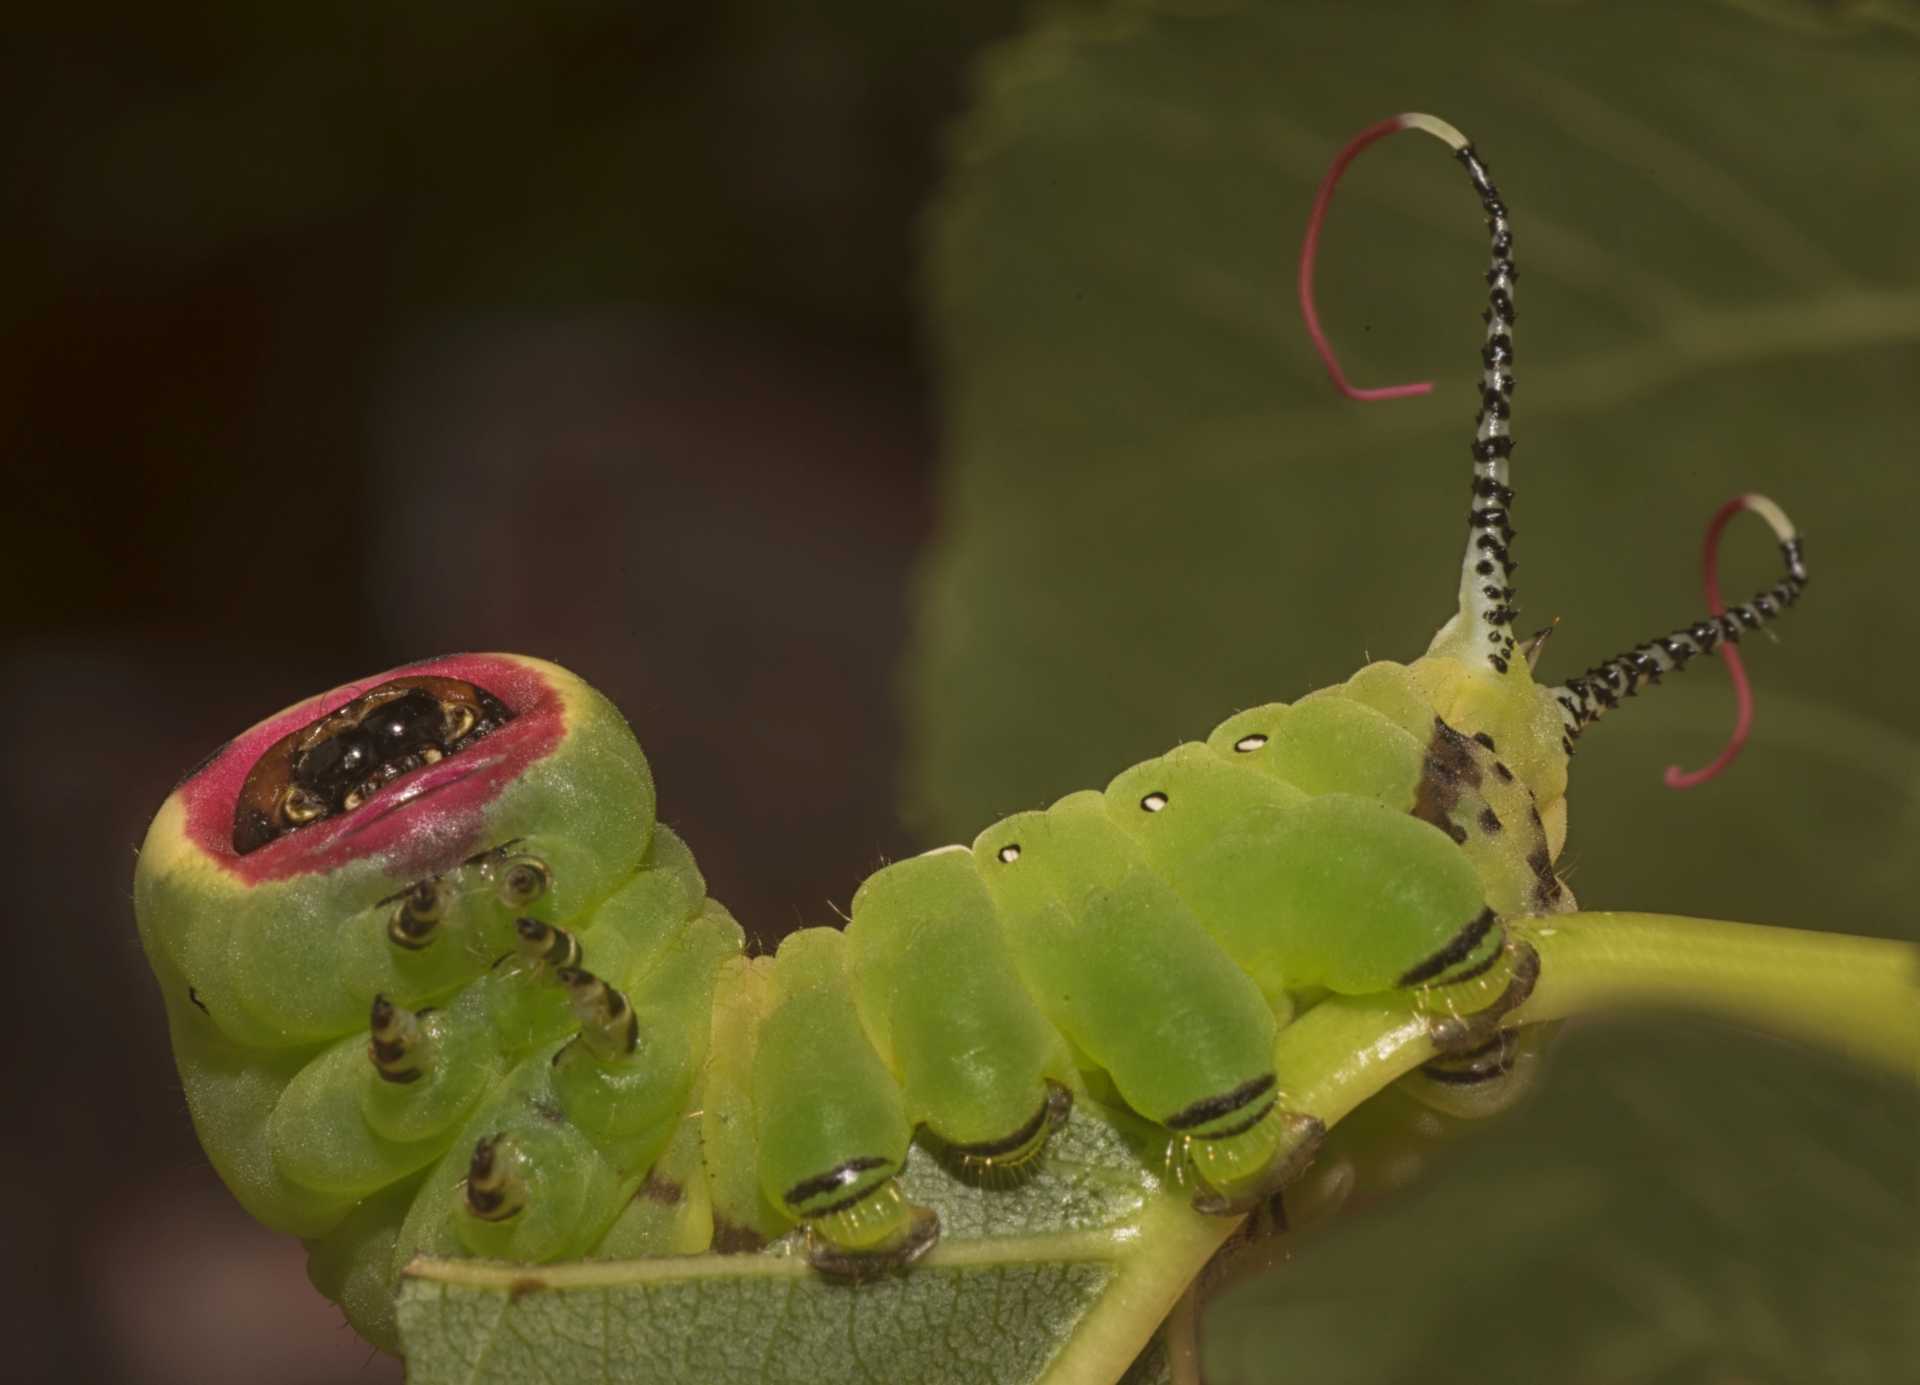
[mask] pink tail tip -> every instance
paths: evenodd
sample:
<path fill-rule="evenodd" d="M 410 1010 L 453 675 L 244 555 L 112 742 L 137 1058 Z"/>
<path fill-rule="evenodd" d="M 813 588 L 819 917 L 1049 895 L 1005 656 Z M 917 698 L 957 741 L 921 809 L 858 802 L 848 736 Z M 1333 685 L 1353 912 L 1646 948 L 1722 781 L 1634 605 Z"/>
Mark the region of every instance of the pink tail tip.
<path fill-rule="evenodd" d="M 1367 145 L 1410 126 L 1404 116 L 1396 116 L 1363 129 L 1335 157 L 1317 189 L 1301 251 L 1298 275 L 1299 302 L 1306 328 L 1336 388 L 1349 399 L 1366 402 L 1430 394 L 1434 385 L 1430 381 L 1371 388 L 1354 387 L 1345 376 L 1335 352 L 1320 323 L 1313 295 L 1313 273 L 1319 238 L 1335 186 L 1353 160 Z"/>
<path fill-rule="evenodd" d="M 1726 664 L 1735 695 L 1737 708 L 1735 725 L 1724 748 L 1710 763 L 1698 770 L 1686 771 L 1677 766 L 1668 766 L 1663 777 L 1666 786 L 1675 790 L 1690 789 L 1719 775 L 1738 757 L 1750 734 L 1754 712 L 1753 693 L 1737 646 L 1723 640 L 1717 651 Z M 1703 545 L 1703 586 L 1711 614 L 1717 616 L 1724 614 L 1726 608 L 1720 592 L 1717 569 L 1717 555 L 1721 535 L 1733 516 L 1752 507 L 1748 496 L 1742 495 L 1726 502 L 1715 512 L 1708 525 Z"/>

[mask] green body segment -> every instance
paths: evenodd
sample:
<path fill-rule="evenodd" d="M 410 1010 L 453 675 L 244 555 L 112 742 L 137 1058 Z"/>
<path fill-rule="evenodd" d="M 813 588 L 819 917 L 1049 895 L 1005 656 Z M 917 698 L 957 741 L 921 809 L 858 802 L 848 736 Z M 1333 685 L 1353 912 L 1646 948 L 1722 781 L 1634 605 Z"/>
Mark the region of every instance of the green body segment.
<path fill-rule="evenodd" d="M 582 1129 L 625 1176 L 645 1173 L 676 1130 L 705 1057 L 712 990 L 720 962 L 739 954 L 744 940 L 738 924 L 716 903 L 688 923 L 654 966 L 621 985 L 635 1018 L 637 1041 L 633 1052 L 609 1060 L 596 1055 L 582 1039 L 574 1039 L 556 1055 L 552 1065 L 555 1093 L 570 1122 Z"/>
<path fill-rule="evenodd" d="M 891 1180 L 904 1164 L 912 1131 L 903 1091 L 871 1044 L 859 1020 L 847 967 L 844 935 L 835 929 L 815 928 L 788 935 L 774 961 L 772 1005 L 761 1024 L 751 1077 L 760 1182 L 767 1199 L 795 1219 L 819 1219 L 843 1212 Z"/>
<path fill-rule="evenodd" d="M 1066 1083 L 1073 1067 L 1063 1044 L 1022 982 L 992 902 L 968 851 L 956 846 L 895 863 L 868 878 L 854 898 L 845 938 L 855 993 L 866 1029 L 903 1086 L 910 1115 L 964 1154 L 987 1159 L 1017 1157 L 1043 1131 L 1049 1080 Z"/>
<path fill-rule="evenodd" d="M 700 1096 L 700 1137 L 714 1228 L 714 1248 L 725 1251 L 757 1250 L 792 1227 L 792 1218 L 762 1191 L 757 1149 L 753 1095 L 753 1068 L 763 1021 L 773 1005 L 773 957 L 731 957 L 717 969 L 713 994 L 708 1055 Z"/>
<path fill-rule="evenodd" d="M 1338 696 L 1367 707 L 1381 715 L 1420 744 L 1430 735 L 1435 709 L 1423 694 L 1420 684 L 1408 666 L 1389 661 L 1377 661 L 1364 666 L 1345 681 L 1308 695 L 1308 700 L 1329 696 Z"/>
<path fill-rule="evenodd" d="M 1403 812 L 1412 807 L 1423 760 L 1421 744 L 1385 716 L 1360 702 L 1322 693 L 1292 705 L 1274 704 L 1249 710 L 1227 720 L 1210 735 L 1207 745 L 1220 757 L 1313 795 L 1337 792 L 1367 796 Z"/>
<path fill-rule="evenodd" d="M 690 1112 L 679 1120 L 663 1153 L 653 1165 L 639 1190 L 628 1200 L 618 1219 L 590 1252 L 595 1259 L 636 1259 L 695 1254 L 705 1251 L 716 1241 L 716 1225 L 703 1164 L 700 1118 Z"/>
<path fill-rule="evenodd" d="M 1272 997 L 1288 988 L 1325 987 L 1349 995 L 1393 990 L 1402 976 L 1475 921 L 1484 909 L 1480 879 L 1440 831 L 1371 797 L 1331 792 L 1312 797 L 1278 792 L 1271 778 L 1240 766 L 1263 752 L 1228 760 L 1197 744 L 1132 768 L 1113 781 L 1106 794 L 1107 809 L 1137 837 L 1151 861 L 1229 954 Z"/>
<path fill-rule="evenodd" d="M 1276 1018 L 1257 985 L 1230 960 L 1132 840 L 1109 816 L 1103 795 L 1090 791 L 1068 796 L 1044 812 L 1020 814 L 988 829 L 974 842 L 973 858 L 989 888 L 1023 977 L 1044 1011 L 1083 1054 L 1109 1074 L 1128 1105 L 1155 1120 L 1183 1130 L 1185 1116 L 1270 1075 Z"/>

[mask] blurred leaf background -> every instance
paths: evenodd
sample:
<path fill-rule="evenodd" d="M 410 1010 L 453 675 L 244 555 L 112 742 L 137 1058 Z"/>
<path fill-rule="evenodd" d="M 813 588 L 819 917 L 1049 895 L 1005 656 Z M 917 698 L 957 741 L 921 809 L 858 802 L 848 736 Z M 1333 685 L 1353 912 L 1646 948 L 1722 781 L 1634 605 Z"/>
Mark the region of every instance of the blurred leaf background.
<path fill-rule="evenodd" d="M 1755 740 L 1732 774 L 1685 796 L 1661 787 L 1660 767 L 1709 760 L 1732 720 L 1725 676 L 1705 665 L 1588 733 L 1575 764 L 1566 872 L 1585 906 L 1653 909 L 1914 938 L 1920 755 L 1910 716 L 1916 628 L 1909 585 L 1920 348 L 1917 32 L 1912 11 L 1507 3 L 1061 6 L 984 62 L 939 211 L 929 268 L 947 406 L 948 461 L 913 646 L 910 805 L 933 838 L 1045 800 L 1210 728 L 1227 711 L 1336 681 L 1370 657 L 1412 658 L 1451 609 L 1462 535 L 1486 258 L 1484 222 L 1460 171 L 1431 140 L 1401 137 L 1371 151 L 1342 184 L 1322 256 L 1320 308 L 1356 382 L 1437 378 L 1433 397 L 1361 407 L 1335 397 L 1293 310 L 1294 253 L 1318 176 L 1348 135 L 1395 110 L 1432 109 L 1473 134 L 1512 212 L 1520 270 L 1514 433 L 1523 627 L 1559 622 L 1540 672 L 1554 682 L 1700 612 L 1697 551 L 1705 517 L 1727 495 L 1759 489 L 1783 501 L 1808 535 L 1814 584 L 1776 643 L 1748 643 L 1761 709 Z M 1912 1377 L 1920 1272 L 1913 1090 L 1768 1042 L 1652 1020 L 1575 1028 L 1546 1097 L 1450 1159 L 1420 1192 L 1302 1244 L 1294 1264 L 1220 1303 L 1208 1348 L 1209 1381 L 1888 1381 Z M 1763 530 L 1729 542 L 1726 589 L 1744 594 L 1770 582 L 1779 560 Z"/>
<path fill-rule="evenodd" d="M 1576 765 L 1572 880 L 1584 900 L 1912 936 L 1917 749 L 1909 728 L 1915 624 L 1902 550 L 1916 430 L 1915 8 L 1909 4 L 1040 5 L 502 3 L 268 7 L 198 3 L 34 10 L 0 44 L 6 295 L 0 401 L 8 431 L 0 738 L 13 877 L 0 1274 L 19 1379 L 390 1381 L 303 1281 L 300 1251 L 233 1209 L 192 1140 L 128 910 L 131 850 L 179 770 L 274 707 L 365 672 L 450 647 L 520 647 L 578 668 L 628 710 L 713 887 L 764 940 L 829 917 L 873 864 L 1107 775 L 1245 705 L 1343 677 L 1365 657 L 1416 653 L 1445 610 L 1459 535 L 1484 239 L 1457 167 L 1413 138 L 1372 151 L 1342 191 L 1323 264 L 1323 305 L 1357 379 L 1439 378 L 1434 399 L 1360 410 L 1329 397 L 1293 317 L 1290 267 L 1313 179 L 1348 133 L 1395 109 L 1434 108 L 1480 138 L 1519 233 L 1518 555 L 1528 615 L 1563 619 L 1547 667 L 1559 676 L 1693 612 L 1698 525 L 1727 492 L 1770 490 L 1807 528 L 1816 583 L 1775 646 L 1755 642 L 1762 722 L 1736 774 L 1684 798 L 1658 788 L 1659 767 L 1708 755 L 1728 717 L 1718 674 L 1697 674 L 1593 733 Z M 1912 1097 L 1815 1058 L 1679 1025 L 1575 1032 L 1548 1095 L 1398 1201 L 1217 1308 L 1214 1379 L 1886 1379 L 1915 1285 Z M 1768 545 L 1733 533 L 1729 589 L 1770 575 Z"/>

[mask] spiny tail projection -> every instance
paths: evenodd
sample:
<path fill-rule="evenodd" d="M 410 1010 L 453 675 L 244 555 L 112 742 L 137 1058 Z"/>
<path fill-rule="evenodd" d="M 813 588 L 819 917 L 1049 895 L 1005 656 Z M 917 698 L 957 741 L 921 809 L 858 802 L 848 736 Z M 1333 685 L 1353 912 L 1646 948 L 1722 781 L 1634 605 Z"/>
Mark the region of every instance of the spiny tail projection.
<path fill-rule="evenodd" d="M 1319 235 L 1335 186 L 1352 160 L 1371 143 L 1402 130 L 1419 130 L 1446 142 L 1466 170 L 1487 216 L 1491 247 L 1479 407 L 1472 449 L 1474 464 L 1468 542 L 1461 579 L 1459 614 L 1437 634 L 1428 654 L 1464 659 L 1483 658 L 1493 673 L 1506 676 L 1515 664 L 1513 561 L 1509 464 L 1513 446 L 1510 425 L 1514 359 L 1513 236 L 1505 204 L 1473 145 L 1456 127 L 1431 115 L 1406 112 L 1362 130 L 1336 155 L 1318 189 L 1303 243 L 1298 282 L 1302 313 L 1310 335 L 1336 387 L 1349 398 L 1369 402 L 1429 394 L 1431 381 L 1363 389 L 1350 385 L 1319 322 L 1311 285 Z M 1797 601 L 1808 580 L 1801 539 L 1783 509 L 1765 496 L 1750 493 L 1727 502 L 1710 522 L 1705 561 L 1709 616 L 1609 658 L 1552 691 L 1564 721 L 1561 750 L 1569 758 L 1584 728 L 1667 673 L 1681 671 L 1695 655 L 1722 649 L 1739 698 L 1740 718 L 1726 750 L 1707 769 L 1691 775 L 1670 769 L 1666 782 L 1673 788 L 1689 788 L 1722 771 L 1743 745 L 1751 717 L 1751 696 L 1735 646 L 1745 631 L 1764 627 Z M 1781 580 L 1743 604 L 1723 607 L 1714 562 L 1720 531 L 1739 510 L 1751 510 L 1765 519 L 1778 538 L 1785 568 Z M 1522 654 L 1529 667 L 1538 659 L 1550 627 L 1535 635 Z"/>
<path fill-rule="evenodd" d="M 1402 130 L 1418 130 L 1446 142 L 1467 172 L 1487 217 L 1491 258 L 1485 277 L 1488 287 L 1479 407 L 1471 450 L 1474 463 L 1468 538 L 1460 585 L 1460 615 L 1437 635 L 1430 653 L 1482 660 L 1496 675 L 1509 672 L 1515 648 L 1512 574 L 1518 567 L 1509 554 L 1515 534 L 1509 515 L 1514 495 L 1509 479 L 1511 398 L 1514 387 L 1514 239 L 1505 204 L 1468 137 L 1446 121 L 1421 113 L 1405 113 L 1364 129 L 1335 157 L 1318 190 L 1303 245 L 1299 274 L 1300 304 L 1308 330 L 1337 388 L 1349 398 L 1368 403 L 1431 393 L 1431 381 L 1374 388 L 1354 388 L 1347 381 L 1320 323 L 1313 299 L 1312 280 L 1319 235 L 1336 184 L 1352 160 L 1371 143 Z"/>
<path fill-rule="evenodd" d="M 1571 755 L 1574 742 L 1587 727 L 1646 686 L 1658 685 L 1666 673 L 1683 671 L 1691 658 L 1721 648 L 1726 655 L 1742 700 L 1742 719 L 1729 750 L 1736 750 L 1744 737 L 1752 706 L 1745 692 L 1745 677 L 1734 651 L 1744 632 L 1764 628 L 1797 602 L 1808 581 L 1802 540 L 1785 511 L 1765 496 L 1750 493 L 1727 502 L 1712 520 L 1707 543 L 1706 582 L 1710 614 L 1672 632 L 1612 656 L 1554 690 L 1566 724 L 1565 750 Z M 1777 537 L 1784 569 L 1780 580 L 1743 603 L 1723 609 L 1714 564 L 1719 533 L 1729 519 L 1743 509 L 1762 517 Z M 1689 778 L 1669 776 L 1668 783 L 1685 788 Z M 1714 768 L 1724 768 L 1729 753 Z"/>

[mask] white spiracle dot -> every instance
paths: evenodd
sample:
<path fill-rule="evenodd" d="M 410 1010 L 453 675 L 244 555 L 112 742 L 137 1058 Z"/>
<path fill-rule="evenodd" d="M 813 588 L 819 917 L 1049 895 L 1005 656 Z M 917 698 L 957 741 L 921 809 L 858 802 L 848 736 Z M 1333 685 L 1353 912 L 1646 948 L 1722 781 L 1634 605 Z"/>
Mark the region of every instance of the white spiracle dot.
<path fill-rule="evenodd" d="M 1264 734 L 1254 733 L 1241 737 L 1234 745 L 1235 751 L 1239 753 L 1249 753 L 1259 749 L 1267 744 L 1269 738 Z"/>
<path fill-rule="evenodd" d="M 997 857 L 999 861 L 1006 864 L 1010 864 L 1018 860 L 1021 854 L 1021 849 L 1018 843 L 1011 843 L 998 850 Z"/>
<path fill-rule="evenodd" d="M 1140 801 L 1140 805 L 1143 810 L 1150 813 L 1158 813 L 1168 805 L 1169 800 L 1167 795 L 1163 792 L 1155 791 L 1144 796 Z"/>

